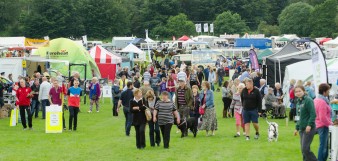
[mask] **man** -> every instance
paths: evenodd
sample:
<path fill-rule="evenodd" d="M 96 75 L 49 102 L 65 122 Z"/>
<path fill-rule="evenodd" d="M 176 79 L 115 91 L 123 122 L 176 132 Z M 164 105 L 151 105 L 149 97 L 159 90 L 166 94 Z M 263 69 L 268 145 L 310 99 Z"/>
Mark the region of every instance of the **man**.
<path fill-rule="evenodd" d="M 200 89 L 201 85 L 201 84 L 205 76 L 204 77 L 204 73 L 203 73 L 201 68 L 198 68 L 197 71 L 197 76 L 199 81 L 199 85 L 198 85 Z"/>
<path fill-rule="evenodd" d="M 130 110 L 130 100 L 132 100 L 134 98 L 133 93 L 133 84 L 132 82 L 128 82 L 127 85 L 128 89 L 127 90 L 122 92 L 121 95 L 120 99 L 118 103 L 118 112 L 122 104 L 123 106 L 123 110 L 125 117 L 126 121 L 125 122 L 125 130 L 126 136 L 130 136 L 130 131 L 132 124 L 132 118 L 133 116 Z"/>
<path fill-rule="evenodd" d="M 180 113 L 180 118 L 182 119 L 186 118 L 187 120 L 189 117 L 190 108 L 194 107 L 192 106 L 193 102 L 192 91 L 186 84 L 186 83 L 183 78 L 179 79 L 179 86 L 176 90 L 175 94 L 176 96 L 175 100 L 175 104 L 178 109 L 179 115 Z"/>
<path fill-rule="evenodd" d="M 120 76 L 120 74 L 122 71 L 122 67 L 119 66 L 116 72 L 116 79 L 122 78 Z"/>
<path fill-rule="evenodd" d="M 266 84 L 266 80 L 264 79 L 260 79 L 260 86 L 259 90 L 261 95 L 261 98 L 265 98 L 263 97 L 268 94 L 268 88 Z"/>
<path fill-rule="evenodd" d="M 218 79 L 219 87 L 222 87 L 222 83 L 223 79 L 224 78 L 226 74 L 223 66 L 222 65 L 219 69 L 218 67 L 217 73 Z"/>
<path fill-rule="evenodd" d="M 74 71 L 72 76 L 70 78 L 70 82 L 69 87 L 75 86 L 74 85 L 74 80 L 78 80 L 80 85 L 81 85 L 80 75 L 79 72 L 75 71 Z"/>
<path fill-rule="evenodd" d="M 242 74 L 239 79 L 240 79 L 241 82 L 243 82 L 245 78 L 250 78 L 250 69 L 246 69 Z"/>
<path fill-rule="evenodd" d="M 140 89 L 142 92 L 142 96 L 145 97 L 147 92 L 150 90 L 154 90 L 150 87 L 150 85 L 149 81 L 144 81 L 144 83 L 142 87 Z"/>
<path fill-rule="evenodd" d="M 31 106 L 31 112 L 33 117 L 34 114 L 35 112 L 35 118 L 39 117 L 38 116 L 39 110 L 40 101 L 39 103 L 39 94 L 40 86 L 39 79 L 36 78 L 34 81 L 33 85 L 31 87 L 32 93 L 33 91 L 33 96 Z"/>
<path fill-rule="evenodd" d="M 243 114 L 244 122 L 245 126 L 246 140 L 250 140 L 250 122 L 252 122 L 256 131 L 255 139 L 259 139 L 259 131 L 258 118 L 261 113 L 262 105 L 262 101 L 259 90 L 253 86 L 253 80 L 251 79 L 246 79 L 245 84 L 246 84 L 246 88 L 244 88 L 241 94 L 241 97 L 243 109 Z"/>
<path fill-rule="evenodd" d="M 126 84 L 127 86 L 128 80 L 127 78 L 126 80 L 126 75 L 122 74 L 124 75 L 121 75 L 121 79 L 119 80 L 120 90 L 120 91 L 124 90 L 122 89 L 125 88 Z"/>
<path fill-rule="evenodd" d="M 36 79 L 40 80 L 39 81 L 39 84 L 43 83 L 42 82 L 41 74 L 38 72 L 35 74 Z"/>
<path fill-rule="evenodd" d="M 208 68 L 205 68 L 203 72 L 204 72 L 205 80 L 206 81 L 208 81 L 210 69 L 210 66 L 206 67 Z"/>
<path fill-rule="evenodd" d="M 154 72 L 153 75 L 153 77 L 151 77 L 149 82 L 151 86 L 151 87 L 154 91 L 154 93 L 156 96 L 157 98 L 159 95 L 159 86 L 161 82 L 161 80 L 158 76 L 157 78 L 157 72 Z"/>
<path fill-rule="evenodd" d="M 51 88 L 49 92 L 49 96 L 48 98 L 49 102 L 51 105 L 55 105 L 62 106 L 63 93 L 62 88 L 59 84 L 59 83 L 58 79 L 56 79 L 51 83 L 53 83 L 53 87 Z M 65 131 L 66 129 L 64 114 L 64 110 L 62 110 L 63 128 Z"/>
<path fill-rule="evenodd" d="M 150 81 L 148 80 L 152 77 L 151 76 L 148 68 L 144 73 L 143 75 L 143 79 L 144 83 L 146 81 Z"/>
<path fill-rule="evenodd" d="M 180 79 L 186 82 L 187 80 L 187 74 L 185 73 L 183 68 L 180 68 L 180 71 L 177 75 L 178 81 Z"/>
<path fill-rule="evenodd" d="M 46 106 L 50 106 L 49 102 L 48 98 L 49 100 L 49 94 L 51 87 L 52 87 L 50 83 L 48 82 L 46 77 L 42 77 L 42 84 L 40 85 L 39 94 L 39 101 L 41 102 L 42 112 L 42 119 L 45 119 L 46 107 Z"/>
<path fill-rule="evenodd" d="M 285 106 L 281 103 L 279 103 L 279 101 L 275 95 L 274 96 L 274 92 L 273 88 L 269 88 L 268 90 L 268 94 L 267 94 L 265 99 L 265 103 L 268 107 L 267 108 L 269 107 L 274 109 L 274 116 L 279 117 L 284 117 L 285 111 Z"/>

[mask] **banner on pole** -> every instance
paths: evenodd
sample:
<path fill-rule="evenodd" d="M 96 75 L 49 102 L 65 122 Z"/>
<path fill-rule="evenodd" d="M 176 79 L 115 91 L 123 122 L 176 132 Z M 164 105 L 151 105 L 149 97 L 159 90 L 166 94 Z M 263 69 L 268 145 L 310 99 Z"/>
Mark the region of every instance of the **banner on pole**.
<path fill-rule="evenodd" d="M 85 36 L 82 36 L 83 44 L 86 45 L 87 45 L 88 41 L 87 40 L 87 35 L 83 35 Z"/>
<path fill-rule="evenodd" d="M 214 31 L 214 24 L 210 24 L 210 33 L 213 33 Z"/>
<path fill-rule="evenodd" d="M 259 71 L 259 65 L 257 55 L 255 51 L 253 50 L 255 49 L 250 49 L 249 54 L 251 65 L 251 69 L 257 70 L 258 69 Z"/>
<path fill-rule="evenodd" d="M 204 26 L 204 32 L 208 32 L 208 23 L 205 23 Z"/>
<path fill-rule="evenodd" d="M 62 106 L 54 105 L 50 105 L 52 106 L 46 106 L 46 120 L 45 125 L 46 127 L 45 132 L 48 133 L 62 133 L 63 120 L 62 119 Z"/>
<path fill-rule="evenodd" d="M 328 83 L 328 76 L 327 67 L 324 55 L 321 49 L 317 43 L 313 41 L 311 41 L 310 44 L 310 46 L 312 54 L 312 59 L 313 73 L 313 77 L 315 88 L 315 92 L 317 96 L 318 90 L 318 88 L 321 83 Z"/>
<path fill-rule="evenodd" d="M 201 31 L 201 24 L 195 24 L 196 30 L 196 32 L 200 33 Z"/>

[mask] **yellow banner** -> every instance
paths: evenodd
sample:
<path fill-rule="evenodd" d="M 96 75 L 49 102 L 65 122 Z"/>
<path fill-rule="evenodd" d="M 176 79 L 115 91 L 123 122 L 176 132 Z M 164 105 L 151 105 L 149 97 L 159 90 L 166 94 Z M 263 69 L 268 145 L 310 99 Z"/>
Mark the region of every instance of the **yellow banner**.
<path fill-rule="evenodd" d="M 25 38 L 25 46 L 41 47 L 48 47 L 49 45 L 49 40 L 39 39 L 33 39 Z"/>
<path fill-rule="evenodd" d="M 8 125 L 12 126 L 16 126 L 18 122 L 18 111 L 15 107 L 13 110 L 12 108 L 10 119 L 10 124 Z"/>

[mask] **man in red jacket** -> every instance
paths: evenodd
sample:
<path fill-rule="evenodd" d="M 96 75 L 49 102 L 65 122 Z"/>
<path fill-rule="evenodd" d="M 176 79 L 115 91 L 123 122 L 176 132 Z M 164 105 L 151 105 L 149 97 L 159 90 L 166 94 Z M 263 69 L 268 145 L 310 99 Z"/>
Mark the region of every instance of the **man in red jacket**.
<path fill-rule="evenodd" d="M 30 106 L 31 101 L 29 100 L 34 96 L 30 87 L 26 86 L 26 83 L 24 79 L 21 79 L 20 82 L 20 86 L 16 92 L 17 100 L 17 104 L 19 107 L 20 111 L 21 121 L 23 126 L 23 130 L 26 130 L 27 128 L 26 121 L 25 110 L 27 111 L 28 117 L 28 125 L 30 130 L 32 130 L 32 115 L 31 111 Z"/>

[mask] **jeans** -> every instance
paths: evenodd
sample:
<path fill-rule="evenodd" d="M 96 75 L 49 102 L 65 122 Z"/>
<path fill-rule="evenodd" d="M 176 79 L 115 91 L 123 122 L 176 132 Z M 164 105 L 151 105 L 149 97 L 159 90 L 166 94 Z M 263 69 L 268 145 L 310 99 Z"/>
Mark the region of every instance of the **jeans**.
<path fill-rule="evenodd" d="M 27 128 L 26 119 L 25 113 L 27 110 L 28 118 L 28 124 L 29 128 L 32 128 L 32 114 L 29 106 L 19 106 L 20 112 L 21 122 L 23 126 L 23 128 Z"/>
<path fill-rule="evenodd" d="M 131 135 L 130 134 L 130 130 L 132 125 L 132 118 L 133 116 L 131 112 L 130 111 L 129 107 L 123 107 L 123 111 L 125 116 L 126 121 L 125 122 L 125 131 L 127 136 Z"/>
<path fill-rule="evenodd" d="M 79 109 L 79 107 L 77 107 L 69 106 L 69 114 L 70 112 L 69 119 L 69 130 L 73 130 L 76 131 L 77 127 L 77 121 Z M 72 123 L 74 120 L 74 125 L 72 129 Z"/>
<path fill-rule="evenodd" d="M 311 151 L 310 147 L 316 131 L 313 127 L 309 133 L 307 133 L 304 131 L 299 131 L 300 136 L 301 152 L 302 150 L 303 161 L 317 161 L 316 157 L 312 151 Z"/>
<path fill-rule="evenodd" d="M 37 118 L 38 117 L 39 109 L 40 102 L 37 100 L 32 100 L 31 112 L 32 116 L 33 116 L 35 112 L 35 118 Z"/>
<path fill-rule="evenodd" d="M 45 100 L 41 100 L 42 114 L 42 119 L 45 119 L 46 111 L 46 106 L 50 106 L 50 103 L 48 99 L 43 99 Z"/>
<path fill-rule="evenodd" d="M 214 83 L 210 83 L 211 89 L 213 92 L 215 90 L 214 85 Z"/>
<path fill-rule="evenodd" d="M 170 100 L 172 101 L 174 100 L 172 100 L 175 93 L 176 92 L 169 92 L 170 96 Z M 176 95 L 176 97 L 177 97 L 177 96 Z"/>
<path fill-rule="evenodd" d="M 326 161 L 328 157 L 328 148 L 327 146 L 328 142 L 328 138 L 329 128 L 327 127 L 322 127 L 317 129 L 319 136 L 320 143 L 318 151 L 318 161 Z"/>
<path fill-rule="evenodd" d="M 112 113 L 113 111 L 113 116 L 118 116 L 117 108 L 118 104 L 118 102 L 119 98 L 113 98 L 113 106 Z"/>
<path fill-rule="evenodd" d="M 145 128 L 146 124 L 141 124 L 133 126 L 135 127 L 136 137 L 136 144 L 137 148 L 144 148 L 146 147 L 145 140 Z"/>
<path fill-rule="evenodd" d="M 170 137 L 170 133 L 172 125 L 173 124 L 167 123 L 169 124 L 161 125 L 160 126 L 160 127 L 163 139 L 164 147 L 165 148 L 169 148 Z"/>
<path fill-rule="evenodd" d="M 151 146 L 155 146 L 155 142 L 158 146 L 160 144 L 161 140 L 160 133 L 160 129 L 157 121 L 155 124 L 152 120 L 150 121 L 148 121 L 149 129 L 150 144 Z M 154 135 L 155 133 L 156 137 Z"/>
<path fill-rule="evenodd" d="M 222 86 L 223 77 L 220 77 L 219 75 L 218 79 L 219 87 L 223 87 Z"/>

